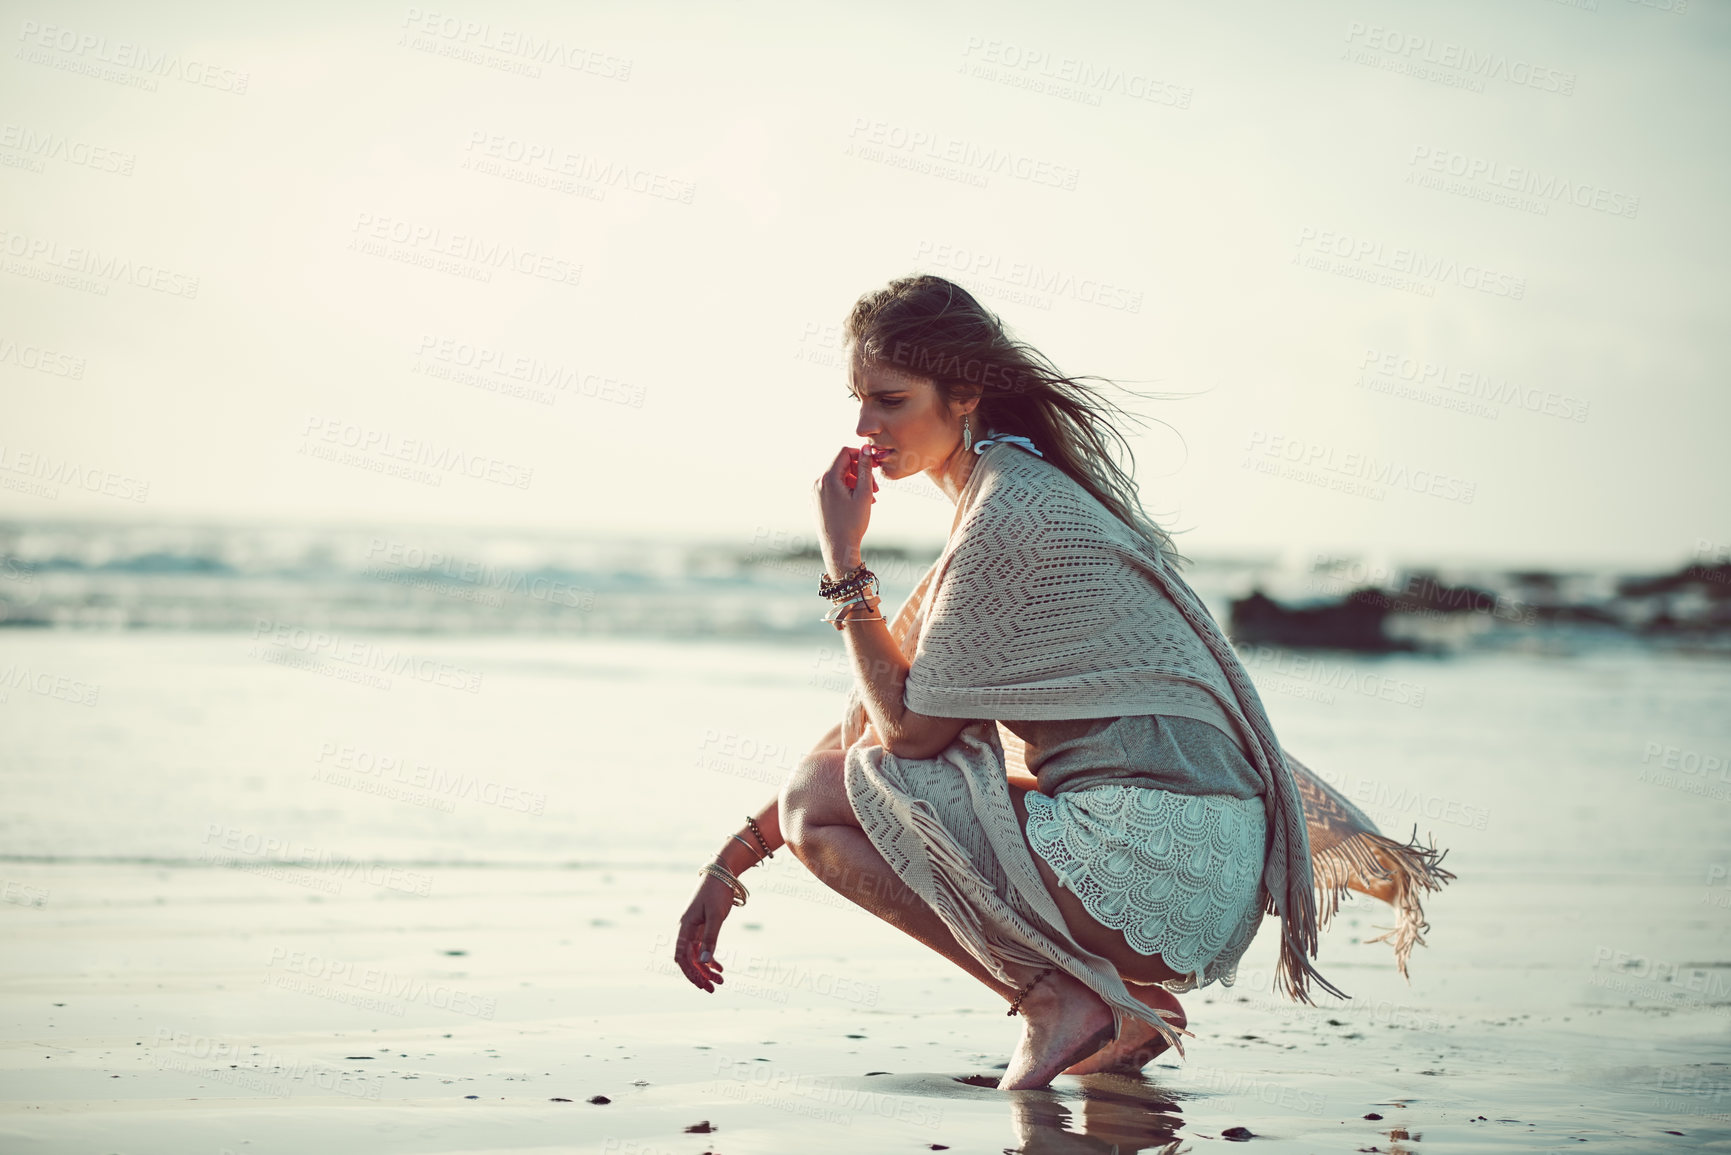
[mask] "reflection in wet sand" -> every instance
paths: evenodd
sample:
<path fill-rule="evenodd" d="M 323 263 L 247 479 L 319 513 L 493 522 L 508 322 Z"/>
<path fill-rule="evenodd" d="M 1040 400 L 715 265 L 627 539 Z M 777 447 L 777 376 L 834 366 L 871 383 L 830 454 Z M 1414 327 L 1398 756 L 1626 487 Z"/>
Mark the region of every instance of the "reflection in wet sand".
<path fill-rule="evenodd" d="M 1149 1150 L 1174 1155 L 1181 1144 L 1176 1131 L 1184 1124 L 1173 1104 L 1141 1099 L 1131 1095 L 1102 1096 L 1090 1094 L 1075 1112 L 1053 1092 L 1045 1091 L 1008 1092 L 1018 1143 L 1016 1151 L 1025 1155 L 1102 1155 Z"/>
<path fill-rule="evenodd" d="M 1005 1150 L 1027 1155 L 1097 1155 L 1146 1151 L 1176 1152 L 1184 1119 L 1171 1094 L 1144 1079 L 1110 1075 L 1065 1079 L 1066 1090 L 998 1091 L 998 1075 L 945 1076 L 936 1074 L 883 1074 L 857 1079 L 828 1077 L 818 1081 L 835 1091 L 921 1099 L 964 1100 L 995 1115 L 1006 1107 L 1018 1144 Z M 897 1118 L 918 1119 L 927 1113 L 920 1110 L 899 1110 L 879 1112 Z"/>
<path fill-rule="evenodd" d="M 1080 1108 L 1075 1111 L 1068 1101 L 1077 1097 L 1046 1090 L 1000 1092 L 1008 1101 L 1021 1155 L 1079 1155 L 1145 1151 L 1176 1152 L 1180 1143 L 1176 1132 L 1184 1125 L 1179 1106 L 1146 1081 L 1112 1076 L 1096 1076 L 1083 1080 Z M 995 1090 L 996 1080 L 988 1076 L 957 1077 L 957 1083 Z"/>

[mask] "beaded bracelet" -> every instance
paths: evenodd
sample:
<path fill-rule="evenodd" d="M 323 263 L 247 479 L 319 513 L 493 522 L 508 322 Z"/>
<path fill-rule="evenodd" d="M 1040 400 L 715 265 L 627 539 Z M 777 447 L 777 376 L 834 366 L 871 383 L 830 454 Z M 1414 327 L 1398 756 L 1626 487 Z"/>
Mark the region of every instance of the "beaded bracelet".
<path fill-rule="evenodd" d="M 871 579 L 843 586 L 826 595 L 830 601 L 840 601 L 863 594 L 878 594 L 879 588 L 877 575 L 872 575 Z"/>
<path fill-rule="evenodd" d="M 827 596 L 833 601 L 839 601 L 864 592 L 876 595 L 881 587 L 876 575 L 869 575 L 868 579 L 848 584 L 837 588 Z"/>
<path fill-rule="evenodd" d="M 773 853 L 770 849 L 760 829 L 752 816 L 746 815 L 746 821 L 753 836 L 762 848 L 764 858 L 773 858 Z"/>
<path fill-rule="evenodd" d="M 819 592 L 821 596 L 833 599 L 852 593 L 869 586 L 875 587 L 878 581 L 877 576 L 862 564 L 842 579 L 829 580 L 826 574 L 820 582 Z"/>
<path fill-rule="evenodd" d="M 863 561 L 852 570 L 838 578 L 830 578 L 826 571 L 820 577 L 820 595 L 831 598 L 843 584 L 869 573 Z"/>
<path fill-rule="evenodd" d="M 875 595 L 881 587 L 876 573 L 871 573 L 869 582 L 864 582 L 844 590 L 838 590 L 829 601 L 833 601 L 838 597 L 845 597 L 849 594 L 858 594 L 867 590 Z"/>

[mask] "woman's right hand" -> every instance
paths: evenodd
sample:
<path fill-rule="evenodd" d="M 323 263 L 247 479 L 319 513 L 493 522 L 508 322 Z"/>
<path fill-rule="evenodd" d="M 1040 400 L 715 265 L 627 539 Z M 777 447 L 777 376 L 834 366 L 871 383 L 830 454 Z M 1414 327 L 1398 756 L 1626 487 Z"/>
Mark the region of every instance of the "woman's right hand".
<path fill-rule="evenodd" d="M 675 957 L 676 963 L 693 985 L 709 993 L 724 982 L 721 964 L 713 958 L 721 925 L 732 910 L 734 893 L 730 887 L 714 877 L 705 876 L 680 921 Z"/>

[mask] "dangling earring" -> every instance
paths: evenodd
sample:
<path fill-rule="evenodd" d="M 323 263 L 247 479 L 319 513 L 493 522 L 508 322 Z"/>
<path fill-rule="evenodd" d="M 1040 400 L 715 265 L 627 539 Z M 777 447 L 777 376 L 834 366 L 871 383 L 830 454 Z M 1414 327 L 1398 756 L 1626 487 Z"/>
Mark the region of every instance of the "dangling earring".
<path fill-rule="evenodd" d="M 963 443 L 965 452 L 971 450 L 972 444 L 971 432 L 968 417 L 964 414 L 963 429 Z"/>

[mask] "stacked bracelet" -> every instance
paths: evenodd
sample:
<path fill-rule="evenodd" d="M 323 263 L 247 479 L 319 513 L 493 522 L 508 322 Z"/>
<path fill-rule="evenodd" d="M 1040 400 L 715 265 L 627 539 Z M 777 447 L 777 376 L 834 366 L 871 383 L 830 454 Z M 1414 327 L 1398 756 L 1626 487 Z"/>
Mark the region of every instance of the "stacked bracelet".
<path fill-rule="evenodd" d="M 727 868 L 718 861 L 706 864 L 700 870 L 700 875 L 716 878 L 728 885 L 733 892 L 733 906 L 738 907 L 745 905 L 749 892 Z"/>
<path fill-rule="evenodd" d="M 879 596 L 880 586 L 877 576 L 868 572 L 862 579 L 851 582 L 843 586 L 833 587 L 830 593 L 825 596 L 838 605 L 864 598 Z"/>
<path fill-rule="evenodd" d="M 885 621 L 881 614 L 850 614 L 849 610 L 852 606 L 859 605 L 869 609 L 875 608 L 873 603 L 875 599 L 868 594 L 838 604 L 836 608 L 819 620 L 833 623 L 838 631 L 845 623 L 857 621 Z"/>
<path fill-rule="evenodd" d="M 876 577 L 862 562 L 851 571 L 839 578 L 831 579 L 826 572 L 820 576 L 819 595 L 833 599 L 842 595 L 849 594 L 876 582 Z"/>
<path fill-rule="evenodd" d="M 820 620 L 832 623 L 839 632 L 844 623 L 854 621 L 886 620 L 879 614 L 850 613 L 848 608 L 857 604 L 870 611 L 876 608 L 873 603 L 879 599 L 879 580 L 862 562 L 851 571 L 838 579 L 832 579 L 826 572 L 820 577 L 819 594 L 837 603 L 835 608 Z"/>

